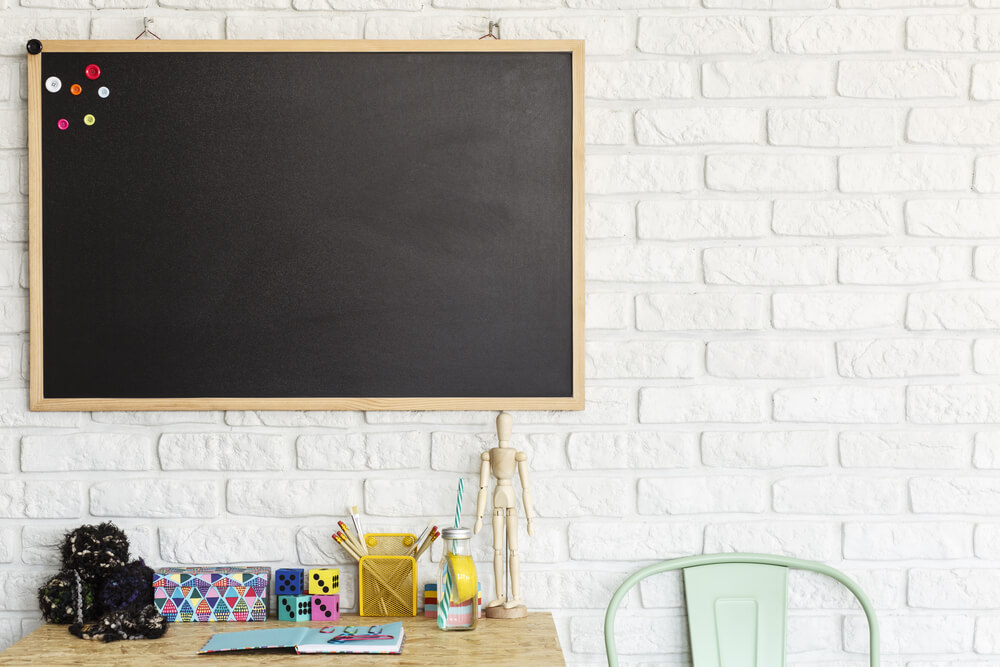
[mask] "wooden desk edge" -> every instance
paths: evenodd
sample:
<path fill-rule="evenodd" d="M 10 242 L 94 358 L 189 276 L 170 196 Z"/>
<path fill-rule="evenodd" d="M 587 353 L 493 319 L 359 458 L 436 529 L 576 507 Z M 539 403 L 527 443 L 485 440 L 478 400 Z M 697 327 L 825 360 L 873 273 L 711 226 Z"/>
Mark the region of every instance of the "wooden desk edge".
<path fill-rule="evenodd" d="M 215 662 L 252 664 L 298 664 L 311 659 L 296 655 L 293 650 L 246 651 L 205 655 L 196 654 L 212 634 L 223 632 L 303 626 L 318 627 L 329 623 L 293 623 L 270 619 L 262 623 L 173 623 L 162 639 L 104 643 L 81 640 L 69 635 L 65 625 L 43 625 L 0 653 L 0 665 L 41 664 L 54 667 L 64 665 L 146 665 L 153 660 L 169 661 L 171 665 L 186 664 L 207 665 Z M 531 612 L 524 621 L 481 620 L 477 631 L 446 633 L 439 631 L 433 621 L 422 616 L 390 619 L 344 615 L 337 625 L 354 625 L 403 621 L 407 640 L 400 655 L 351 655 L 351 665 L 404 665 L 451 664 L 460 655 L 472 657 L 465 664 L 543 666 L 565 664 L 552 614 L 548 612 Z M 506 634 L 479 657 L 472 651 L 484 638 L 492 640 L 501 629 L 515 631 Z"/>

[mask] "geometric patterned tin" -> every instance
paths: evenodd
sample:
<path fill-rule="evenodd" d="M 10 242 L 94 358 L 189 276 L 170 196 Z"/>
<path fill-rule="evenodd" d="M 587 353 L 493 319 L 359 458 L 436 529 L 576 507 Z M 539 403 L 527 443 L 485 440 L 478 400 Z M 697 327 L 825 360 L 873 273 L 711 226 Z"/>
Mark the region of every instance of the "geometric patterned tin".
<path fill-rule="evenodd" d="M 158 610 L 169 622 L 238 622 L 263 621 L 267 619 L 268 609 L 267 597 L 271 568 L 258 566 L 234 567 L 166 567 L 155 570 L 153 580 L 154 602 Z"/>

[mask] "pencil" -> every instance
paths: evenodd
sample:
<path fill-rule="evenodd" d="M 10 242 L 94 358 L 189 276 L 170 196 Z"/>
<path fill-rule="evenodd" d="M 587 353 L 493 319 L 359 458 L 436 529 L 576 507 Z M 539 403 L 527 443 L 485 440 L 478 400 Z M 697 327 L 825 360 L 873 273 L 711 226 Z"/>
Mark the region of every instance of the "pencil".
<path fill-rule="evenodd" d="M 440 531 L 434 531 L 418 551 L 415 558 L 419 558 L 441 534 Z"/>
<path fill-rule="evenodd" d="M 332 539 L 353 558 L 354 554 L 344 545 L 340 536 L 338 532 L 331 535 Z"/>
<path fill-rule="evenodd" d="M 410 555 L 415 557 L 431 534 L 437 530 L 437 526 L 431 523 L 414 544 L 411 550 Z"/>
<path fill-rule="evenodd" d="M 361 555 L 369 555 L 366 547 L 363 542 L 353 535 L 345 522 L 339 520 L 338 524 L 347 540 L 350 542 Z"/>
<path fill-rule="evenodd" d="M 417 548 L 413 557 L 417 558 L 426 550 L 427 546 L 433 539 L 434 534 L 439 532 L 437 526 L 433 525 L 428 533 L 420 543 Z"/>
<path fill-rule="evenodd" d="M 332 536 L 355 560 L 360 561 L 360 556 L 351 545 L 340 531 Z"/>
<path fill-rule="evenodd" d="M 436 528 L 433 524 L 433 522 L 429 522 L 425 528 L 416 539 L 408 553 L 409 556 L 414 556 L 423 542 L 430 532 Z"/>

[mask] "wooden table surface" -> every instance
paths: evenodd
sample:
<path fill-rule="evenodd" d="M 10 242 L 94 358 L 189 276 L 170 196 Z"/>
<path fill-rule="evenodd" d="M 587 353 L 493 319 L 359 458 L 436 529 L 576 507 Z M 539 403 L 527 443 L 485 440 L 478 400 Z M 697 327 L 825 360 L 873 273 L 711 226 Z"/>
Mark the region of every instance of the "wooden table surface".
<path fill-rule="evenodd" d="M 489 665 L 548 666 L 565 664 L 552 617 L 550 613 L 532 612 L 525 619 L 511 620 L 481 619 L 476 631 L 446 632 L 438 630 L 434 620 L 422 616 L 399 618 L 361 618 L 355 615 L 343 615 L 337 625 L 369 625 L 373 622 L 403 621 L 405 630 L 405 642 L 401 655 L 296 655 L 293 649 L 247 651 L 198 655 L 198 651 L 214 633 L 306 625 L 321 627 L 323 623 L 300 624 L 271 620 L 261 623 L 172 623 L 164 637 L 156 640 L 141 640 L 106 643 L 82 640 L 70 635 L 65 625 L 44 625 L 0 654 L 0 664 L 60 666 L 67 665 L 141 665 L 157 667 L 161 664 L 178 665 L 247 664 L 308 666 L 312 664 L 375 665 Z"/>

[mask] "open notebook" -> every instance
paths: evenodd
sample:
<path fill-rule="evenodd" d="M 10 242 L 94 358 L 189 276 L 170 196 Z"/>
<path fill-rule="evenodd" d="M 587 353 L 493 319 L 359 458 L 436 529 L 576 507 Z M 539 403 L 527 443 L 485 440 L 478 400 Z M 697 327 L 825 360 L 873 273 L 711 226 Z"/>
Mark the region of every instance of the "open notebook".
<path fill-rule="evenodd" d="M 404 636 L 402 622 L 396 622 L 384 625 L 305 627 L 293 627 L 219 633 L 214 635 L 200 650 L 199 654 L 258 649 L 293 648 L 299 653 L 374 653 L 397 654 L 401 652 Z"/>

